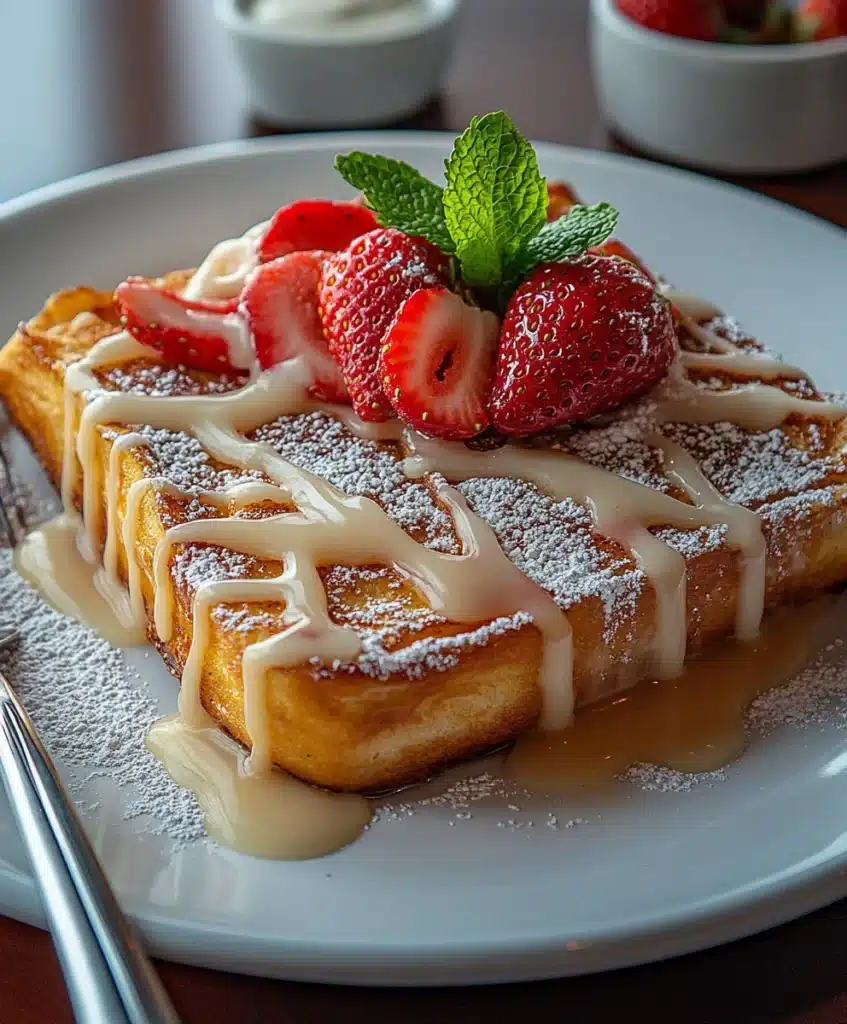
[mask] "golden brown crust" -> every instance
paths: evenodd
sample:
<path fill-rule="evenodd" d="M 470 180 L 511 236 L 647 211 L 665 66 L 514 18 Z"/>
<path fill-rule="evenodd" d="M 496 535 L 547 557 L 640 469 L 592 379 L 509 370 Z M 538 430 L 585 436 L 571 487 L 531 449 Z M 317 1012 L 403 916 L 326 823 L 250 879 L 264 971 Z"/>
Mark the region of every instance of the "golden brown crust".
<path fill-rule="evenodd" d="M 542 644 L 538 630 L 529 625 L 496 633 L 483 645 L 457 648 L 453 665 L 412 678 L 398 670 L 382 680 L 358 671 L 273 670 L 268 683 L 272 755 L 276 764 L 307 780 L 337 789 L 366 790 L 394 786 L 425 776 L 440 765 L 509 740 L 535 722 L 541 703 L 537 680 Z M 109 294 L 80 288 L 60 293 L 0 351 L 0 395 L 55 482 L 61 473 L 64 369 L 100 338 L 116 329 L 117 315 Z M 767 604 L 783 603 L 842 581 L 847 574 L 847 528 L 844 524 L 845 487 L 839 485 L 828 500 L 765 524 L 770 546 Z M 629 686 L 645 676 L 655 628 L 655 593 L 648 584 L 635 595 L 626 618 L 609 632 L 602 598 L 588 595 L 567 610 L 575 641 L 575 686 L 581 703 Z M 272 634 L 284 608 L 279 603 L 249 607 L 254 627 L 235 630 L 213 611 L 211 637 L 202 680 L 202 704 L 240 742 L 246 743 L 240 658 L 246 645 Z M 732 632 L 738 592 L 738 555 L 725 544 L 688 556 L 688 618 L 691 649 Z M 332 617 L 356 626 L 371 607 L 390 598 L 410 612 L 428 609 L 418 590 L 391 570 L 346 569 L 336 580 L 330 566 L 323 567 Z M 168 527 L 186 519 L 189 501 L 150 492 L 139 506 L 137 558 L 148 612 L 153 606 L 152 564 L 154 549 Z M 176 626 L 172 640 L 163 645 L 150 627 L 150 637 L 175 675 L 181 674 L 191 641 L 192 588 L 172 575 Z M 152 473 L 143 449 L 127 449 L 120 454 L 118 516 L 123 520 L 129 486 Z M 391 642 L 398 648 L 433 637 L 466 634 L 474 628 L 435 619 L 412 631 L 401 621 Z M 103 478 L 117 427 L 99 429 L 97 456 Z M 251 561 L 243 575 L 277 575 L 280 565 Z M 627 554 L 605 538 L 596 538 L 600 549 Z M 247 514 L 267 515 L 274 509 L 253 506 Z M 126 551 L 120 550 L 120 565 L 126 575 Z"/>

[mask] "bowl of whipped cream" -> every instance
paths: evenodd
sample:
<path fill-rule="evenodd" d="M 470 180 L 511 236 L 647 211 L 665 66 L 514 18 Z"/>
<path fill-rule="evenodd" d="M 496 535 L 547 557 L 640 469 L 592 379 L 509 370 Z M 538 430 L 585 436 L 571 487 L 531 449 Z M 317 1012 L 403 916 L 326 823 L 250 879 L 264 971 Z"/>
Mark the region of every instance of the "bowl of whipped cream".
<path fill-rule="evenodd" d="M 461 0 L 216 0 L 216 17 L 230 37 L 244 79 L 251 110 L 264 120 L 291 127 L 326 128 L 376 125 L 397 120 L 416 112 L 440 91 L 453 51 Z"/>

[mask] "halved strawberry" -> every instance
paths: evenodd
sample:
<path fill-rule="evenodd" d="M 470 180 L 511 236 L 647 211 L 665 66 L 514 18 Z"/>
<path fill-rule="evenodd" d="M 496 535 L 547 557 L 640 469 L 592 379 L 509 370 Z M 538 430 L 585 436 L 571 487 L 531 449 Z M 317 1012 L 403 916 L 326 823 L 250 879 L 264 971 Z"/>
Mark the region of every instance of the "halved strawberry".
<path fill-rule="evenodd" d="M 299 251 L 321 250 L 333 252 L 346 248 L 353 240 L 379 226 L 374 213 L 359 202 L 332 201 L 321 199 L 313 199 L 294 202 L 278 210 L 271 220 L 268 228 L 259 245 L 258 253 L 260 262 L 267 262 L 292 252 Z"/>
<path fill-rule="evenodd" d="M 404 302 L 386 336 L 380 355 L 380 373 L 384 391 L 400 417 L 421 432 L 438 437 L 457 440 L 476 436 L 489 425 L 489 417 L 486 408 L 492 381 L 500 324 L 495 314 L 468 305 L 456 294 L 443 287 L 418 290 Z"/>
<path fill-rule="evenodd" d="M 319 295 L 322 322 L 331 353 L 341 368 L 355 411 L 363 420 L 380 422 L 392 417 L 393 411 L 382 390 L 379 372 L 379 353 L 385 337 L 402 303 L 416 291 L 444 284 L 449 278 L 449 264 L 443 253 L 430 243 L 390 228 L 375 230 L 354 241 L 347 249 L 330 257 L 324 265 Z"/>
<path fill-rule="evenodd" d="M 299 359 L 311 384 L 307 388 L 310 396 L 319 401 L 334 403 L 350 403 L 340 368 L 333 359 L 324 338 L 322 325 L 318 312 L 318 290 L 323 262 L 329 254 L 321 251 L 292 253 L 259 266 L 249 277 L 241 298 L 240 309 L 251 331 L 259 364 L 266 369 L 288 360 Z"/>
<path fill-rule="evenodd" d="M 117 287 L 115 297 L 121 312 L 121 323 L 137 341 L 157 351 L 167 363 L 213 373 L 227 373 L 248 369 L 255 357 L 245 326 L 236 311 L 236 300 L 218 301 L 190 301 L 141 277 L 131 277 Z"/>

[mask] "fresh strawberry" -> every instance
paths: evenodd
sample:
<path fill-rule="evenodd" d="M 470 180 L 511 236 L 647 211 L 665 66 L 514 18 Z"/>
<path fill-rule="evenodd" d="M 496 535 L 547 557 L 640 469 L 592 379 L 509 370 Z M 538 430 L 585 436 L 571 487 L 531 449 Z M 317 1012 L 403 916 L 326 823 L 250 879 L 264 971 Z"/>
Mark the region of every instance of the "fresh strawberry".
<path fill-rule="evenodd" d="M 702 41 L 715 42 L 719 39 L 722 23 L 721 11 L 715 0 L 615 0 L 620 12 L 646 28 L 663 33 Z"/>
<path fill-rule="evenodd" d="M 131 277 L 118 286 L 115 295 L 121 314 L 121 323 L 137 341 L 157 351 L 167 363 L 213 373 L 229 373 L 248 368 L 253 359 L 253 351 L 246 342 L 246 332 L 237 314 L 235 301 L 190 301 L 143 278 Z"/>
<path fill-rule="evenodd" d="M 290 359 L 299 359 L 307 377 L 312 382 L 306 390 L 314 400 L 333 403 L 344 403 L 349 401 L 341 373 L 326 344 L 318 311 L 318 290 L 323 262 L 330 254 L 324 251 L 292 253 L 259 266 L 249 277 L 241 298 L 240 309 L 251 331 L 259 363 L 265 370 Z"/>
<path fill-rule="evenodd" d="M 559 181 L 549 182 L 547 186 L 548 198 L 547 218 L 548 222 L 554 221 L 565 215 L 573 206 L 579 204 L 580 200 L 569 184 Z"/>
<path fill-rule="evenodd" d="M 294 202 L 277 211 L 259 245 L 259 262 L 266 262 L 296 251 L 322 250 L 335 252 L 345 248 L 357 237 L 378 227 L 378 222 L 372 211 L 358 201 L 348 202 L 314 199 Z"/>
<path fill-rule="evenodd" d="M 404 302 L 384 340 L 379 363 L 383 389 L 400 418 L 427 435 L 456 440 L 473 437 L 490 425 L 486 407 L 492 381 L 500 322 L 494 314 L 468 305 L 456 294 L 443 287 L 419 290 Z"/>
<path fill-rule="evenodd" d="M 449 275 L 447 259 L 436 247 L 422 240 L 413 238 L 395 229 L 376 229 L 357 239 L 345 250 L 329 258 L 324 264 L 319 294 L 321 316 L 329 348 L 340 367 L 355 410 L 362 419 L 377 422 L 391 418 L 393 411 L 382 390 L 379 375 L 379 353 L 384 338 L 403 302 L 417 291 L 446 283 Z"/>
<path fill-rule="evenodd" d="M 847 36 L 847 0 L 803 0 L 794 12 L 795 36 L 800 41 L 818 41 Z"/>
<path fill-rule="evenodd" d="M 723 41 L 735 43 L 758 45 L 784 44 L 792 42 L 795 29 L 794 12 L 783 0 L 764 0 L 758 3 L 745 3 L 740 0 L 731 3 L 725 0 L 724 7 L 728 20 L 723 36 Z"/>
<path fill-rule="evenodd" d="M 493 424 L 506 434 L 527 434 L 604 413 L 652 387 L 665 376 L 677 349 L 674 323 L 667 303 L 656 291 L 651 281 L 629 261 L 586 255 L 568 263 L 546 264 L 534 271 L 512 296 L 503 325 L 490 411 Z"/>
<path fill-rule="evenodd" d="M 573 206 L 580 204 L 580 200 L 577 194 L 570 185 L 564 182 L 559 181 L 548 183 L 548 202 L 547 217 L 548 223 L 557 220 L 568 213 Z M 605 256 L 617 256 L 628 260 L 633 263 L 649 277 L 653 276 L 644 264 L 628 246 L 618 240 L 611 238 L 601 245 L 589 249 L 590 254 Z"/>
<path fill-rule="evenodd" d="M 589 254 L 597 256 L 619 257 L 627 260 L 633 264 L 649 278 L 653 281 L 653 275 L 640 258 L 627 246 L 622 242 L 613 238 L 608 240 L 599 246 L 589 249 Z"/>
<path fill-rule="evenodd" d="M 764 21 L 770 0 L 722 0 L 722 6 L 727 20 L 734 25 L 748 29 L 758 28 Z"/>

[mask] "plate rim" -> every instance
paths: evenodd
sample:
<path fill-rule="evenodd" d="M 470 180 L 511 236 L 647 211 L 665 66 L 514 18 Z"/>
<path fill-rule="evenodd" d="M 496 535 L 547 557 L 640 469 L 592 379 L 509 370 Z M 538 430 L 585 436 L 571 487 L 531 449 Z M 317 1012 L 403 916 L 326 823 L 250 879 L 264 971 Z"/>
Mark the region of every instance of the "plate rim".
<path fill-rule="evenodd" d="M 620 923 L 583 934 L 573 950 L 562 925 L 558 934 L 514 936 L 503 939 L 392 942 L 300 939 L 237 926 L 226 929 L 164 912 L 150 904 L 128 909 L 159 954 L 179 961 L 276 977 L 347 984 L 436 985 L 522 981 L 606 970 L 679 955 L 731 941 L 777 925 L 847 896 L 847 843 L 843 849 L 822 861 L 820 854 L 735 890 L 685 904 L 672 912 L 638 917 L 622 930 Z M 455 132 L 354 131 L 302 134 L 295 137 L 229 141 L 159 153 L 92 170 L 36 189 L 0 203 L 0 227 L 27 214 L 117 185 L 198 166 L 294 152 L 318 153 L 351 145 L 386 145 L 444 152 Z M 623 167 L 625 174 L 663 175 L 715 191 L 744 197 L 744 201 L 827 232 L 843 243 L 847 229 L 782 200 L 680 168 L 622 154 L 542 142 L 535 144 L 542 160 L 546 154 L 589 168 L 593 165 Z M 44 927 L 39 898 L 32 877 L 0 859 L 0 876 L 9 894 L 3 905 L 11 915 Z M 225 941 L 248 947 L 241 955 L 221 948 Z M 368 975 L 364 980 L 358 974 L 367 965 Z M 633 955 L 632 944 L 646 947 Z M 715 933 L 704 940 L 705 928 Z"/>
<path fill-rule="evenodd" d="M 332 943 L 267 936 L 231 928 L 224 936 L 198 922 L 127 908 L 127 915 L 143 933 L 153 955 L 176 962 L 282 980 L 352 986 L 427 987 L 468 986 L 550 980 L 644 965 L 718 947 L 779 926 L 837 902 L 845 894 L 844 883 L 838 884 L 838 872 L 847 869 L 847 856 L 834 866 L 823 863 L 813 875 L 803 875 L 796 885 L 766 891 L 758 900 L 726 905 L 726 898 L 688 906 L 718 903 L 701 916 L 681 914 L 652 921 L 651 926 L 579 942 L 563 938 L 519 943 L 450 946 L 449 942 L 419 946 L 382 945 L 368 941 Z M 4 913 L 42 929 L 47 928 L 33 877 L 1 862 L 0 875 L 12 898 L 4 901 Z M 247 947 L 233 954 L 231 944 Z"/>
<path fill-rule="evenodd" d="M 385 130 L 299 133 L 291 137 L 254 138 L 218 142 L 166 151 L 130 159 L 88 170 L 36 188 L 0 202 L 0 223 L 49 204 L 116 184 L 166 171 L 246 157 L 358 144 L 371 139 L 374 146 L 382 143 L 416 146 L 437 150 L 457 136 L 456 132 L 430 130 Z M 777 209 L 802 221 L 809 221 L 841 238 L 847 238 L 847 228 L 818 214 L 776 197 L 684 167 L 660 163 L 640 156 L 532 139 L 532 144 L 538 153 L 552 152 L 569 156 L 584 164 L 625 164 L 636 172 L 658 173 L 738 196 L 765 208 Z"/>

